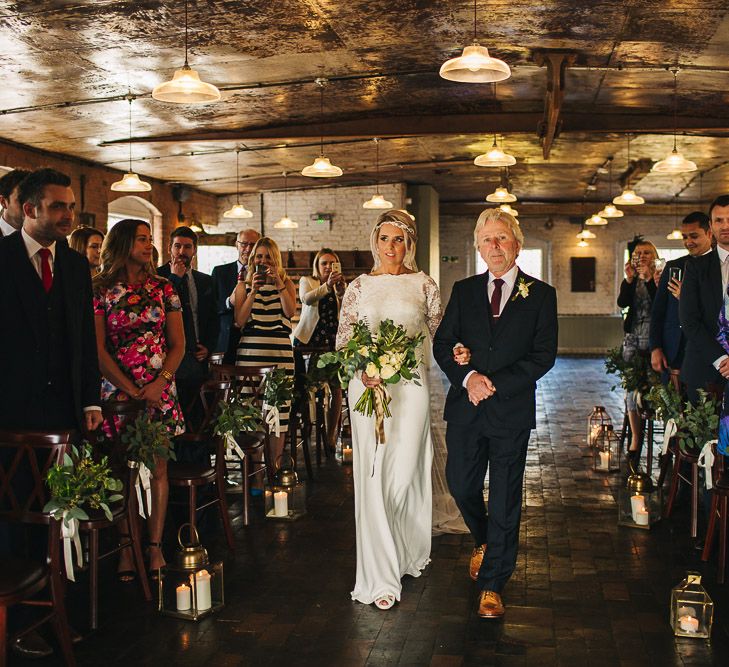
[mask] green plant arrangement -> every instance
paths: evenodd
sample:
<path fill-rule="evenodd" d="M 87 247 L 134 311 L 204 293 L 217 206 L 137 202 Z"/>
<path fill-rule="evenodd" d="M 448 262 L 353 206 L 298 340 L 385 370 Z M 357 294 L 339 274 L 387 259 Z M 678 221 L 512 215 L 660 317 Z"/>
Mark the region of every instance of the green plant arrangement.
<path fill-rule="evenodd" d="M 665 423 L 672 419 L 677 424 L 681 417 L 683 407 L 683 403 L 680 395 L 673 385 L 669 383 L 668 385 L 658 384 L 652 386 L 646 397 L 655 410 L 658 417 Z"/>
<path fill-rule="evenodd" d="M 710 394 L 703 390 L 698 390 L 699 400 L 694 404 L 687 401 L 684 408 L 683 415 L 680 421 L 677 435 L 679 444 L 682 451 L 696 455 L 700 453 L 706 443 L 717 438 L 719 422 L 719 405 L 716 399 Z"/>
<path fill-rule="evenodd" d="M 251 400 L 239 395 L 227 402 L 221 401 L 218 406 L 216 416 L 213 422 L 213 432 L 220 437 L 229 434 L 235 439 L 242 432 L 261 430 L 261 412 L 253 405 Z"/>
<path fill-rule="evenodd" d="M 636 393 L 648 400 L 648 395 L 652 387 L 660 383 L 660 377 L 652 368 L 648 357 L 638 353 L 634 355 L 630 361 L 626 361 L 623 357 L 622 348 L 617 347 L 608 351 L 605 361 L 606 373 L 617 375 L 620 379 L 620 384 L 627 393 Z"/>
<path fill-rule="evenodd" d="M 276 436 L 280 436 L 280 420 L 279 409 L 284 405 L 293 401 L 294 387 L 293 376 L 287 373 L 284 369 L 277 368 L 267 374 L 264 383 L 263 406 L 264 419 L 266 423 Z"/>
<path fill-rule="evenodd" d="M 166 427 L 161 421 L 152 420 L 146 412 L 141 414 L 131 423 L 127 424 L 125 429 L 121 436 L 122 443 L 126 444 L 128 460 L 144 465 L 148 469 L 154 471 L 157 459 L 166 460 L 176 460 L 173 444 Z"/>

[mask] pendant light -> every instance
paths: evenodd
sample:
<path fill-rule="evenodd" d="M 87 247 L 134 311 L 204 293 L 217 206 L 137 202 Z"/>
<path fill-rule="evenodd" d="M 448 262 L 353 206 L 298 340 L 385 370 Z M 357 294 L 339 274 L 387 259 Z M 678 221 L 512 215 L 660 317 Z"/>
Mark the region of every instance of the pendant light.
<path fill-rule="evenodd" d="M 320 138 L 320 154 L 311 165 L 306 166 L 300 173 L 304 176 L 318 178 L 330 178 L 337 177 L 342 175 L 342 169 L 335 165 L 331 165 L 330 159 L 324 156 L 323 147 L 323 131 Z M 327 83 L 327 79 L 323 78 L 316 78 L 315 83 L 320 87 L 320 116 L 322 124 L 324 119 L 323 108 L 323 99 L 324 87 Z"/>
<path fill-rule="evenodd" d="M 506 213 L 512 216 L 512 217 L 517 218 L 519 214 L 517 209 L 512 208 L 508 203 L 500 204 L 499 208 L 501 211 Z"/>
<path fill-rule="evenodd" d="M 594 239 L 597 238 L 595 234 L 592 231 L 585 229 L 583 224 L 582 230 L 575 236 L 580 240 Z"/>
<path fill-rule="evenodd" d="M 615 218 L 620 218 L 624 216 L 624 212 L 617 208 L 611 200 L 597 215 L 606 219 Z M 612 200 L 612 170 L 613 156 L 609 156 L 609 163 L 608 175 L 609 181 L 609 199 Z"/>
<path fill-rule="evenodd" d="M 667 240 L 676 240 L 683 241 L 683 235 L 678 223 L 678 217 L 677 200 L 674 196 L 674 228 L 666 237 Z"/>
<path fill-rule="evenodd" d="M 373 140 L 376 146 L 376 193 L 368 200 L 363 203 L 363 208 L 368 209 L 390 209 L 394 207 L 391 202 L 385 200 L 384 196 L 379 193 L 379 145 L 380 139 L 375 137 Z"/>
<path fill-rule="evenodd" d="M 491 83 L 506 80 L 512 75 L 508 64 L 503 61 L 490 56 L 487 48 L 480 46 L 477 40 L 477 15 L 476 0 L 474 0 L 474 39 L 472 44 L 464 48 L 461 56 L 446 61 L 441 67 L 439 73 L 442 78 L 453 81 L 468 83 Z"/>
<path fill-rule="evenodd" d="M 496 136 L 494 134 L 493 144 L 490 150 L 486 153 L 479 155 L 474 160 L 474 164 L 477 166 L 488 167 L 502 167 L 511 166 L 516 163 L 516 158 L 509 154 L 505 153 L 502 149 L 497 146 Z"/>
<path fill-rule="evenodd" d="M 486 196 L 486 201 L 493 203 L 509 203 L 516 202 L 517 200 L 516 196 L 512 194 L 508 191 L 508 188 L 500 186 L 496 188 L 494 192 Z"/>
<path fill-rule="evenodd" d="M 671 174 L 677 174 L 696 171 L 697 167 L 695 163 L 685 158 L 677 150 L 677 105 L 678 101 L 677 96 L 677 80 L 678 68 L 671 69 L 674 79 L 674 116 L 673 151 L 665 158 L 655 163 L 652 168 L 652 172 Z"/>
<path fill-rule="evenodd" d="M 294 229 L 298 228 L 298 223 L 295 222 L 288 217 L 287 208 L 287 178 L 288 174 L 285 170 L 283 173 L 284 181 L 284 216 L 274 224 L 274 228 L 279 229 Z"/>
<path fill-rule="evenodd" d="M 634 190 L 630 188 L 630 184 L 628 179 L 621 194 L 612 199 L 614 204 L 623 206 L 640 205 L 645 203 L 644 199 L 636 194 Z M 631 166 L 630 153 L 631 134 L 627 134 L 627 167 L 629 171 Z"/>
<path fill-rule="evenodd" d="M 584 239 L 580 239 L 577 244 L 578 247 L 587 247 L 589 246 L 588 242 Z"/>
<path fill-rule="evenodd" d="M 608 224 L 608 220 L 604 218 L 597 213 L 593 214 L 593 215 L 586 219 L 584 224 L 588 226 L 603 226 Z"/>
<path fill-rule="evenodd" d="M 222 214 L 225 219 L 247 219 L 253 217 L 253 213 L 240 203 L 239 172 L 239 157 L 240 149 L 236 147 L 236 204 Z"/>
<path fill-rule="evenodd" d="M 213 102 L 220 100 L 221 96 L 220 92 L 214 85 L 201 81 L 198 72 L 190 67 L 188 63 L 188 1 L 185 0 L 185 62 L 183 67 L 175 71 L 172 80 L 164 82 L 153 89 L 152 97 L 159 101 L 182 104 L 197 104 Z"/>
<path fill-rule="evenodd" d="M 118 181 L 113 183 L 110 187 L 111 191 L 124 192 L 146 192 L 151 190 L 151 185 L 141 180 L 137 174 L 133 172 L 132 167 L 132 106 L 133 98 L 130 93 L 128 98 L 129 104 L 129 171 Z"/>

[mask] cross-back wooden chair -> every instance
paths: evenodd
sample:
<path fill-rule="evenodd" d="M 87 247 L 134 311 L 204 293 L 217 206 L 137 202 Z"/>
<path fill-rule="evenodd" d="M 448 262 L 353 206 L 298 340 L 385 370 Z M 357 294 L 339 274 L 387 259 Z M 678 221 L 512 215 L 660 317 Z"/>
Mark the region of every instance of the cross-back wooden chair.
<path fill-rule="evenodd" d="M 65 665 L 74 666 L 75 661 L 65 604 L 65 582 L 61 573 L 61 523 L 42 510 L 49 498 L 45 482 L 47 471 L 53 464 L 61 462 L 68 447 L 78 436 L 72 432 L 42 432 L 0 431 L 0 521 L 13 524 L 23 524 L 47 528 L 47 542 L 44 558 L 3 556 L 0 561 L 0 667 L 5 667 L 7 650 L 7 608 L 13 605 L 22 604 L 48 608 L 47 613 L 15 636 L 23 636 L 49 620 L 59 643 Z M 40 598 L 35 597 L 47 587 L 49 596 Z"/>

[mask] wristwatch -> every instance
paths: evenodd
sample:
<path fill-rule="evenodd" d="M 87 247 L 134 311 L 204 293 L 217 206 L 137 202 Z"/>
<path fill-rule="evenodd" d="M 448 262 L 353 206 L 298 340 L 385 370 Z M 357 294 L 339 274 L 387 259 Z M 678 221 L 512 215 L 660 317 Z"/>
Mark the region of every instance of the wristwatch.
<path fill-rule="evenodd" d="M 159 374 L 161 376 L 169 382 L 173 381 L 173 372 L 172 374 L 169 370 L 163 369 L 162 369 Z"/>

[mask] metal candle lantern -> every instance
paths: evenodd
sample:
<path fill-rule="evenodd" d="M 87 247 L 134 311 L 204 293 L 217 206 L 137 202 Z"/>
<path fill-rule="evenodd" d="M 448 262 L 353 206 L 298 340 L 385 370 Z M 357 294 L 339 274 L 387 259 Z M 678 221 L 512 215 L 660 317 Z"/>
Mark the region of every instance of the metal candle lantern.
<path fill-rule="evenodd" d="M 158 611 L 167 616 L 196 621 L 220 610 L 224 605 L 223 561 L 210 562 L 207 551 L 200 543 L 196 529 L 192 524 L 187 523 L 182 525 L 178 531 L 178 541 L 180 548 L 172 564 L 167 566 L 164 577 L 158 577 Z M 191 543 L 183 544 L 181 535 L 185 526 L 190 528 Z"/>
<path fill-rule="evenodd" d="M 603 425 L 594 441 L 593 462 L 593 470 L 603 472 L 611 472 L 620 470 L 620 441 L 615 432 L 612 424 Z"/>
<path fill-rule="evenodd" d="M 672 589 L 671 599 L 670 622 L 676 636 L 698 638 L 710 638 L 713 620 L 713 609 L 714 605 L 706 590 L 701 585 L 701 574 L 694 572 L 688 572 L 686 578 Z"/>
<path fill-rule="evenodd" d="M 631 462 L 631 473 L 628 477 L 627 484 L 619 489 L 618 498 L 618 525 L 649 530 L 651 526 L 660 519 L 662 500 L 662 491 L 647 474 L 634 468 Z"/>
<path fill-rule="evenodd" d="M 304 482 L 300 481 L 294 467 L 292 456 L 282 456 L 277 459 L 275 471 L 273 477 L 273 484 L 264 486 L 264 505 L 266 518 L 281 520 L 295 520 L 306 514 L 306 487 Z"/>
<path fill-rule="evenodd" d="M 594 407 L 587 420 L 587 444 L 592 447 L 603 426 L 611 425 L 612 422 L 604 406 L 599 406 L 594 406 Z"/>

